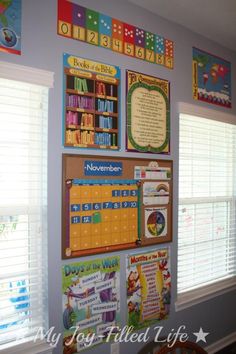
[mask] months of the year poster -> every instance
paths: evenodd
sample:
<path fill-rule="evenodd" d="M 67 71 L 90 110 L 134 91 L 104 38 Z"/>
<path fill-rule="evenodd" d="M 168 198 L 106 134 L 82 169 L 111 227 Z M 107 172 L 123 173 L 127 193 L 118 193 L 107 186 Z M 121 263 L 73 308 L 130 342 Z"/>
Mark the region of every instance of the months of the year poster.
<path fill-rule="evenodd" d="M 127 285 L 127 299 L 128 321 L 128 325 L 133 327 L 136 330 L 151 325 L 159 320 L 162 320 L 167 318 L 169 314 L 171 298 L 171 281 L 169 255 L 169 251 L 166 247 L 165 249 L 156 249 L 149 252 L 131 254 L 127 256 L 127 269 L 126 273 Z"/>

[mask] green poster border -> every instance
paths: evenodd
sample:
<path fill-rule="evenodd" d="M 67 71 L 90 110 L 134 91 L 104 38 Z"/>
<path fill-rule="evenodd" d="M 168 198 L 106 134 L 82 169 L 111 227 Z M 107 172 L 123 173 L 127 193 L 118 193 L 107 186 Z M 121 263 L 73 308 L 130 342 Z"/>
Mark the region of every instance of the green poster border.
<path fill-rule="evenodd" d="M 138 152 L 165 153 L 163 150 L 168 146 L 168 154 L 170 151 L 169 143 L 170 141 L 170 105 L 169 98 L 161 88 L 155 85 L 150 85 L 143 83 L 134 83 L 128 91 L 127 96 L 127 124 L 128 140 L 132 145 Z M 131 132 L 131 124 L 132 126 L 131 118 L 132 108 L 131 103 L 131 99 L 133 94 L 136 89 L 141 87 L 146 89 L 149 91 L 154 90 L 159 92 L 163 97 L 165 101 L 166 105 L 166 137 L 165 141 L 160 147 L 156 148 L 150 146 L 142 147 L 137 144 L 134 139 Z M 127 150 L 133 150 L 128 148 L 128 143 L 127 146 Z M 168 85 L 169 87 L 169 82 Z"/>

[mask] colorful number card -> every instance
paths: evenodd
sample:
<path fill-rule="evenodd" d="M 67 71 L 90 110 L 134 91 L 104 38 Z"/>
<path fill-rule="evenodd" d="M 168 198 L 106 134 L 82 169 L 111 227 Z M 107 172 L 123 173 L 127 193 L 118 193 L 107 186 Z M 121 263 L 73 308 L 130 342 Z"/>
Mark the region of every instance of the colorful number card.
<path fill-rule="evenodd" d="M 63 266 L 62 270 L 63 326 L 64 324 L 63 339 L 63 353 L 71 353 L 75 354 L 95 346 L 109 339 L 108 335 L 114 329 L 120 326 L 120 258 L 115 256 L 68 264 Z"/>
<path fill-rule="evenodd" d="M 64 259 L 107 252 L 117 251 L 151 245 L 171 241 L 172 237 L 172 161 L 137 159 L 110 157 L 73 155 L 63 154 L 63 161 L 62 240 L 62 255 Z"/>
<path fill-rule="evenodd" d="M 156 249 L 149 252 L 138 253 L 132 254 L 127 256 L 127 270 L 126 274 L 127 290 L 127 298 L 128 326 L 132 326 L 136 330 L 151 325 L 159 320 L 167 319 L 169 313 L 171 300 L 171 281 L 169 259 L 169 249 Z"/>
<path fill-rule="evenodd" d="M 119 67 L 90 60 L 64 53 L 63 57 L 64 79 L 63 113 L 64 131 L 64 145 L 68 147 L 104 149 L 119 150 L 119 107 L 120 85 L 120 71 Z"/>
<path fill-rule="evenodd" d="M 148 61 L 148 62 L 162 65 L 172 70 L 174 66 L 174 42 L 156 34 L 146 31 L 141 28 L 125 23 L 121 21 L 66 0 L 58 0 L 58 34 L 67 37 L 71 38 L 108 49 L 118 53 L 124 54 L 132 57 Z"/>
<path fill-rule="evenodd" d="M 170 94 L 170 86 L 168 81 L 151 76 L 127 70 L 126 74 L 127 90 L 127 133 L 126 146 L 128 151 L 151 153 L 169 153 L 170 129 L 170 102 L 169 98 Z"/>
<path fill-rule="evenodd" d="M 0 0 L 0 51 L 20 55 L 21 53 L 21 0 Z"/>
<path fill-rule="evenodd" d="M 193 48 L 193 99 L 210 103 L 229 108 L 231 108 L 231 66 L 230 62 L 196 48 Z"/>

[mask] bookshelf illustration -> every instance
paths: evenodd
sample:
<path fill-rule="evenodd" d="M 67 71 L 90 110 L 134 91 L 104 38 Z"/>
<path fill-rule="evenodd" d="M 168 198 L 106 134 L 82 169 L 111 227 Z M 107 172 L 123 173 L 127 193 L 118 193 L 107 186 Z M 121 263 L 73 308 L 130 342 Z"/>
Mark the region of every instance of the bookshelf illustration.
<path fill-rule="evenodd" d="M 63 188 L 62 211 L 62 257 L 66 259 L 76 257 L 153 245 L 172 241 L 172 161 L 161 160 L 138 159 L 68 154 L 63 154 L 63 169 L 62 184 Z"/>
<path fill-rule="evenodd" d="M 119 150 L 119 102 L 120 80 L 120 69 L 117 67 L 95 62 L 88 60 L 72 56 L 68 54 L 64 54 L 64 130 L 65 134 L 64 139 L 64 145 L 68 147 L 106 149 Z"/>

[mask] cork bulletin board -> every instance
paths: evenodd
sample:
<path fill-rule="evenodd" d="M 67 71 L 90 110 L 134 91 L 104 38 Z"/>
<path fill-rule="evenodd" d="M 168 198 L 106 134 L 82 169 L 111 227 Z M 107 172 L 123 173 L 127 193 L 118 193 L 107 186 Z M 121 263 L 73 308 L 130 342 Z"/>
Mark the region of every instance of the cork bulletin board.
<path fill-rule="evenodd" d="M 172 241 L 172 198 L 173 180 L 172 161 L 167 160 L 123 158 L 67 154 L 63 154 L 62 197 L 62 255 L 63 259 L 95 254 L 148 246 Z"/>

